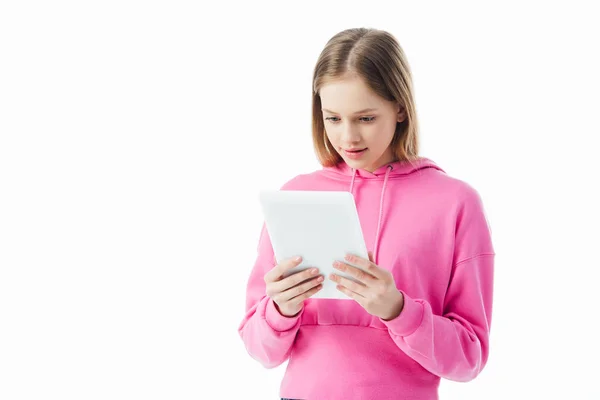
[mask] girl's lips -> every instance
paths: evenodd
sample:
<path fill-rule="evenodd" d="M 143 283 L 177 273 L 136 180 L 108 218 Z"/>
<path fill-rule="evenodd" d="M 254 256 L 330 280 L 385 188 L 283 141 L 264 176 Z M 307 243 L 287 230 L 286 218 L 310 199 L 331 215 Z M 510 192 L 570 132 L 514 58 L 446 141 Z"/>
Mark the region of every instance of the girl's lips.
<path fill-rule="evenodd" d="M 357 150 L 343 150 L 345 154 L 348 158 L 354 159 L 358 159 L 361 158 L 368 148 L 363 148 L 365 149 Z"/>

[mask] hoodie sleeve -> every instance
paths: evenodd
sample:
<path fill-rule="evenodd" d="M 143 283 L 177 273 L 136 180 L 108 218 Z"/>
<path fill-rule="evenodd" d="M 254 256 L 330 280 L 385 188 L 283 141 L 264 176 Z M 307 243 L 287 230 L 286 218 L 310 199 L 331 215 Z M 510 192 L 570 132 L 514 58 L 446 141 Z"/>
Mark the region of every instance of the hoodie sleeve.
<path fill-rule="evenodd" d="M 381 320 L 388 328 L 388 332 L 397 345 L 408 355 L 433 374 L 450 380 L 466 382 L 475 378 L 484 367 L 488 359 L 493 290 L 493 274 L 495 253 L 492 246 L 491 233 L 480 197 L 473 189 L 469 189 L 466 198 L 459 207 L 456 219 L 454 255 L 452 262 L 452 270 L 445 298 L 442 316 L 434 314 L 430 304 L 425 300 L 410 297 L 402 290 L 404 297 L 404 308 L 398 317 L 390 321 Z"/>
<path fill-rule="evenodd" d="M 251 357 L 258 361 L 266 368 L 273 368 L 278 366 L 288 359 L 293 344 L 300 325 L 300 319 L 303 313 L 304 309 L 296 316 L 291 318 L 283 316 L 275 307 L 274 303 L 266 294 L 266 285 L 264 279 L 265 273 L 274 267 L 274 254 L 265 223 L 263 225 L 257 250 L 258 254 L 247 283 L 245 314 L 238 330 L 247 351 Z"/>

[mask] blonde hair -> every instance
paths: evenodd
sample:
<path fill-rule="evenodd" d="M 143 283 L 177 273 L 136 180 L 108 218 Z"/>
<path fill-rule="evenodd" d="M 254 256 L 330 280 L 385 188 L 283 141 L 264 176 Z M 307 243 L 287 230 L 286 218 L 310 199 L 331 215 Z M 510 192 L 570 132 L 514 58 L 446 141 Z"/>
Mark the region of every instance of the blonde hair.
<path fill-rule="evenodd" d="M 320 88 L 329 81 L 339 79 L 348 74 L 360 76 L 370 89 L 386 100 L 398 102 L 406 110 L 406 118 L 401 122 L 397 122 L 395 133 L 391 145 L 397 160 L 415 161 L 418 157 L 419 144 L 418 133 L 418 124 L 414 99 L 412 77 L 408 62 L 403 50 L 393 35 L 385 31 L 369 28 L 353 28 L 339 32 L 327 42 L 318 59 L 314 69 L 313 78 L 312 111 L 312 128 L 313 144 L 320 163 L 324 166 L 333 166 L 342 161 L 342 157 L 336 152 L 326 135 L 321 107 Z"/>

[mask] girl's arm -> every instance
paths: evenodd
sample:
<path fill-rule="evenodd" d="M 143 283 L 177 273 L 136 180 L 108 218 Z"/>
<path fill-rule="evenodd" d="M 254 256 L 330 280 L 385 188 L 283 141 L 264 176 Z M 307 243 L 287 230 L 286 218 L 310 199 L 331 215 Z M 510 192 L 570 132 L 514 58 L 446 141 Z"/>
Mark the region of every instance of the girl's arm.
<path fill-rule="evenodd" d="M 489 338 L 492 310 L 494 255 L 491 239 L 491 234 L 479 195 L 473 190 L 469 190 L 468 195 L 457 214 L 455 249 L 451 276 L 445 298 L 442 315 L 436 315 L 427 301 L 420 299 L 413 299 L 401 290 L 404 296 L 404 306 L 399 316 L 389 321 L 380 320 L 387 325 L 390 336 L 403 351 L 426 369 L 440 377 L 456 381 L 467 381 L 476 377 L 487 363 L 489 349 Z"/>
<path fill-rule="evenodd" d="M 293 344 L 300 325 L 300 320 L 304 309 L 297 315 L 293 317 L 286 317 L 280 314 L 275 307 L 273 300 L 266 296 L 266 285 L 264 279 L 264 275 L 275 266 L 273 250 L 264 223 L 258 245 L 258 255 L 248 281 L 246 295 L 246 310 L 244 318 L 239 326 L 238 331 L 249 354 L 267 368 L 273 368 L 278 366 L 288 359 Z"/>

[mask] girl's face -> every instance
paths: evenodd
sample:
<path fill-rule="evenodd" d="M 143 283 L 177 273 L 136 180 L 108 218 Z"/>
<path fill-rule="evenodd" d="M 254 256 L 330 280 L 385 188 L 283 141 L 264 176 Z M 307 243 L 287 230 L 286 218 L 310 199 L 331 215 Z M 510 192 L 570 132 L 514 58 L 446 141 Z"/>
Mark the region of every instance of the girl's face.
<path fill-rule="evenodd" d="M 403 121 L 406 117 L 404 109 L 397 103 L 388 101 L 380 97 L 369 88 L 360 77 L 350 76 L 342 79 L 329 82 L 320 89 L 320 93 L 325 130 L 329 140 L 336 150 L 350 167 L 365 170 L 372 172 L 389 162 L 394 161 L 394 155 L 390 145 L 393 138 L 397 122 Z"/>

